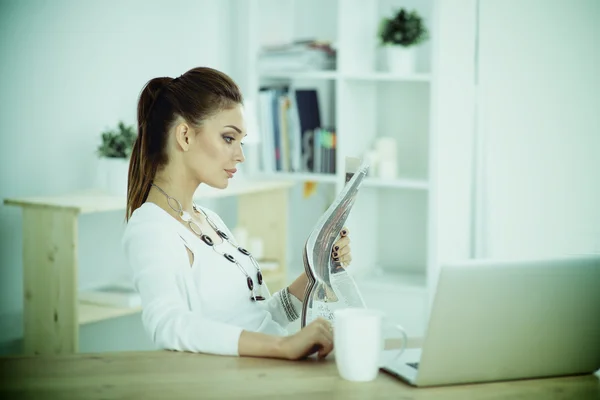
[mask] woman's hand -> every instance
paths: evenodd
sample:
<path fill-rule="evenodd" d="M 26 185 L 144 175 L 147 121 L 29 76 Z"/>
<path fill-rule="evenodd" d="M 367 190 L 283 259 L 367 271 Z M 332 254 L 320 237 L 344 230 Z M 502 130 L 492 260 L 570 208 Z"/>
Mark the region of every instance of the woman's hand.
<path fill-rule="evenodd" d="M 352 260 L 350 248 L 349 228 L 344 227 L 340 233 L 340 238 L 333 244 L 331 256 L 333 260 L 339 263 L 335 270 L 343 269 L 348 266 Z M 305 272 L 304 272 L 288 287 L 291 294 L 301 301 L 304 301 L 305 290 L 308 283 L 308 278 Z"/>
<path fill-rule="evenodd" d="M 296 334 L 282 338 L 281 345 L 281 356 L 286 359 L 293 360 L 297 360 L 308 356 L 318 351 L 318 358 L 325 358 L 333 349 L 333 340 L 332 327 L 330 322 L 322 318 L 317 318 L 298 332 Z"/>
<path fill-rule="evenodd" d="M 341 263 L 342 267 L 346 267 L 350 264 L 352 259 L 350 247 L 350 243 L 349 232 L 348 228 L 344 227 L 340 234 L 341 238 L 336 241 L 333 246 L 331 256 L 333 260 Z"/>

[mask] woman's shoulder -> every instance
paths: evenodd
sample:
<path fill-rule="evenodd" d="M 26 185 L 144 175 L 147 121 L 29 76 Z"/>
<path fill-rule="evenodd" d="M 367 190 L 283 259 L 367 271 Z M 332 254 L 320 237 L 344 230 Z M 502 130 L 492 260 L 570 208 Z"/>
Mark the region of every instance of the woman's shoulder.
<path fill-rule="evenodd" d="M 143 224 L 164 225 L 167 221 L 164 217 L 169 215 L 161 207 L 154 203 L 146 202 L 134 211 L 128 221 L 127 226 L 134 226 L 139 224 Z"/>
<path fill-rule="evenodd" d="M 134 211 L 129 219 L 125 228 L 124 239 L 133 236 L 146 235 L 177 235 L 177 221 L 171 221 L 172 217 L 164 210 L 157 205 L 153 203 L 146 202 Z"/>
<path fill-rule="evenodd" d="M 157 205 L 152 203 L 145 203 L 134 211 L 128 221 L 123 234 L 121 242 L 125 253 L 129 260 L 130 265 L 136 269 L 144 268 L 162 263 L 172 265 L 188 265 L 188 259 L 182 239 L 180 229 L 186 229 L 165 211 Z"/>

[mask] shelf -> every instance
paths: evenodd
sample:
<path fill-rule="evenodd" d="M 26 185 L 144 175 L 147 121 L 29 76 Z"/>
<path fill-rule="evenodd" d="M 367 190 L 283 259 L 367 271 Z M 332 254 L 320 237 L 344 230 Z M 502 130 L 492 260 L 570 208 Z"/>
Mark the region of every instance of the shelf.
<path fill-rule="evenodd" d="M 105 306 L 90 303 L 80 302 L 78 304 L 78 320 L 80 325 L 92 323 L 123 316 L 134 314 L 141 311 L 141 307 L 135 307 L 129 308 Z"/>
<path fill-rule="evenodd" d="M 27 206 L 31 206 L 43 208 L 62 209 L 72 210 L 78 213 L 85 214 L 100 212 L 125 210 L 126 200 L 124 196 L 109 195 L 99 190 L 93 189 L 64 195 L 7 199 L 3 200 L 6 205 Z M 279 189 L 291 187 L 294 182 L 286 181 L 273 181 L 275 180 L 263 181 L 251 180 L 240 178 L 232 180 L 227 189 L 217 189 L 204 185 L 199 188 L 195 195 L 195 199 L 200 200 L 208 198 L 215 198 L 233 196 Z"/>
<path fill-rule="evenodd" d="M 424 180 L 400 179 L 391 179 L 371 178 L 367 177 L 363 183 L 363 187 L 384 188 L 413 189 L 418 190 L 429 190 L 429 185 L 428 181 Z"/>
<path fill-rule="evenodd" d="M 102 305 L 80 301 L 78 303 L 78 319 L 79 325 L 83 325 L 134 314 L 141 312 L 142 308 L 140 307 L 121 307 Z M 265 270 L 263 272 L 265 281 L 275 283 L 286 279 L 286 272 Z"/>
<path fill-rule="evenodd" d="M 263 181 L 267 182 L 271 179 L 276 179 L 297 182 L 304 182 L 335 183 L 343 179 L 335 174 L 303 173 L 284 172 L 271 172 L 267 173 L 261 173 L 257 175 Z M 404 189 L 429 190 L 429 184 L 427 180 L 413 179 L 391 179 L 371 178 L 367 177 L 362 184 L 363 187 L 376 188 L 391 188 Z"/>
<path fill-rule="evenodd" d="M 380 81 L 403 82 L 429 82 L 431 78 L 430 74 L 425 73 L 405 74 L 399 74 L 387 72 L 359 72 L 339 73 L 336 71 L 270 71 L 268 72 L 263 72 L 259 74 L 260 78 L 267 79 L 303 79 L 334 80 L 338 78 L 353 81 Z"/>
<path fill-rule="evenodd" d="M 89 213 L 109 211 L 124 210 L 126 203 L 125 197 L 109 195 L 98 190 L 90 190 L 63 195 L 5 199 L 4 204 L 9 205 L 35 207 L 50 209 L 58 209 L 71 210 L 82 214 Z"/>
<path fill-rule="evenodd" d="M 361 290 L 373 292 L 389 292 L 408 291 L 421 293 L 425 293 L 427 289 L 426 278 L 425 273 L 399 273 L 383 272 L 375 267 L 370 274 L 364 273 L 356 277 L 357 284 Z"/>
<path fill-rule="evenodd" d="M 333 174 L 305 173 L 283 172 L 270 172 L 268 173 L 260 173 L 259 177 L 262 180 L 276 179 L 292 181 L 297 182 L 308 182 L 331 183 L 336 183 L 338 179 L 337 175 Z"/>
<path fill-rule="evenodd" d="M 273 79 L 313 79 L 328 80 L 332 80 L 336 79 L 339 75 L 337 71 L 270 71 L 268 72 L 267 71 L 259 73 L 260 78 Z"/>
<path fill-rule="evenodd" d="M 83 325 L 129 315 L 141 312 L 141 307 L 127 308 L 122 308 L 99 305 L 78 301 L 78 321 L 79 325 Z M 20 312 L 15 314 L 5 314 L 0 319 L 0 323 L 4 328 L 0 335 L 0 343 L 23 338 L 22 328 L 23 324 L 23 316 Z"/>
<path fill-rule="evenodd" d="M 347 80 L 366 81 L 381 81 L 404 82 L 428 82 L 432 79 L 429 74 L 421 73 L 412 74 L 408 75 L 391 73 L 387 72 L 366 72 L 362 73 L 345 73 L 341 75 L 342 78 Z"/>
<path fill-rule="evenodd" d="M 339 73 L 336 71 L 272 71 L 266 72 L 259 73 L 260 78 L 267 79 L 309 79 L 332 80 L 339 78 L 347 80 L 366 81 L 384 81 L 407 82 L 429 82 L 431 78 L 430 74 L 425 73 L 405 74 L 399 74 L 387 72 L 359 72 Z"/>
<path fill-rule="evenodd" d="M 359 272 L 354 272 L 351 264 L 348 270 L 354 279 L 360 291 L 367 291 L 371 293 L 384 292 L 388 293 L 400 291 L 405 292 L 413 292 L 421 294 L 425 294 L 427 290 L 427 282 L 425 273 L 411 272 L 389 272 L 381 270 L 378 266 Z M 287 268 L 290 275 L 287 279 L 294 280 L 298 274 L 304 272 L 304 265 L 295 264 L 293 268 Z"/>
<path fill-rule="evenodd" d="M 229 186 L 225 189 L 219 189 L 203 185 L 199 188 L 195 194 L 195 199 L 217 198 L 263 192 L 274 190 L 290 188 L 294 182 L 283 177 L 278 180 L 262 180 L 239 177 L 230 181 Z"/>

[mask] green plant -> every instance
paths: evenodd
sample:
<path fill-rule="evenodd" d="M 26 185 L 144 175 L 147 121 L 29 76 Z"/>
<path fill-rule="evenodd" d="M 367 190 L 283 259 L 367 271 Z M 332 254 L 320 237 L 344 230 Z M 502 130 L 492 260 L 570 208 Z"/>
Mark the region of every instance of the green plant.
<path fill-rule="evenodd" d="M 407 47 L 419 44 L 428 39 L 428 31 L 421 16 L 414 10 L 410 12 L 401 7 L 392 18 L 382 18 L 379 28 L 379 36 L 382 44 L 399 45 Z"/>
<path fill-rule="evenodd" d="M 107 130 L 101 133 L 102 141 L 97 150 L 97 152 L 100 157 L 113 158 L 129 158 L 137 135 L 133 126 L 129 126 L 120 121 L 116 130 Z"/>

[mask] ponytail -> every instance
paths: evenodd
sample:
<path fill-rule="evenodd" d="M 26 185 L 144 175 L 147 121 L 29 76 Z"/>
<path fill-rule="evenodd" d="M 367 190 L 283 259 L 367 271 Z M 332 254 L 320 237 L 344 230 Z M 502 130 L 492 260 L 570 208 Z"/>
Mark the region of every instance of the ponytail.
<path fill-rule="evenodd" d="M 128 177 L 126 221 L 147 199 L 151 184 L 159 168 L 167 164 L 167 151 L 168 133 L 175 120 L 179 116 L 189 123 L 199 126 L 207 118 L 220 110 L 242 103 L 242 94 L 236 83 L 226 74 L 208 67 L 199 67 L 188 71 L 176 79 L 165 77 L 152 79 L 146 83 L 140 95 L 137 108 L 138 134 L 131 155 Z"/>
<path fill-rule="evenodd" d="M 160 120 L 153 115 L 162 93 L 162 89 L 171 82 L 172 78 L 154 78 L 146 84 L 139 98 L 137 111 L 138 127 L 138 134 L 131 155 L 128 174 L 126 219 L 129 220 L 133 212 L 145 202 L 150 190 L 150 185 L 156 174 L 159 164 L 165 156 L 162 151 L 163 147 L 160 131 L 165 130 L 167 126 L 161 126 Z M 159 130 L 159 135 L 153 135 L 153 130 Z"/>

